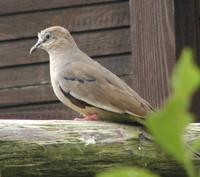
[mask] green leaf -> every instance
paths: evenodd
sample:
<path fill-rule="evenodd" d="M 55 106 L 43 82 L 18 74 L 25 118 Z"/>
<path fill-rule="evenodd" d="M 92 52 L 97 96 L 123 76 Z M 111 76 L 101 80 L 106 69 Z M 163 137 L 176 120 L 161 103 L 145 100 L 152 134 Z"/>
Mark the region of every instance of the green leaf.
<path fill-rule="evenodd" d="M 200 72 L 196 64 L 194 64 L 192 51 L 190 49 L 186 48 L 187 49 L 184 49 L 182 53 L 178 63 L 177 64 L 176 69 L 173 74 L 172 79 L 172 88 L 173 92 L 172 95 L 173 99 L 175 97 L 178 101 L 180 112 L 181 110 L 183 111 L 188 109 L 191 97 L 195 90 L 197 90 L 200 84 Z"/>
<path fill-rule="evenodd" d="M 183 50 L 175 71 L 172 77 L 172 82 L 173 94 L 177 97 L 179 97 L 188 101 L 189 98 L 199 86 L 200 82 L 200 73 L 198 67 L 194 64 L 192 51 L 189 49 L 187 48 Z"/>
<path fill-rule="evenodd" d="M 111 170 L 97 174 L 96 177 L 158 177 L 158 176 L 146 170 L 140 168 L 136 168 L 124 167 L 125 168 L 120 168 Z"/>
<path fill-rule="evenodd" d="M 192 144 L 192 147 L 194 151 L 198 153 L 199 150 L 200 152 L 200 142 L 198 139 L 196 142 L 195 140 Z M 200 153 L 199 151 L 199 155 Z"/>
<path fill-rule="evenodd" d="M 180 163 L 184 166 L 190 177 L 195 176 L 192 163 L 190 159 L 191 159 L 191 154 L 185 147 L 183 139 L 183 134 L 187 125 L 193 120 L 192 116 L 187 111 L 191 97 L 195 90 L 199 87 L 200 83 L 200 72 L 196 66 L 193 62 L 192 51 L 189 49 L 184 49 L 182 54 L 172 78 L 172 87 L 173 91 L 171 97 L 169 97 L 166 103 L 160 111 L 156 112 L 149 116 L 146 123 L 148 128 L 152 135 L 159 144 Z"/>

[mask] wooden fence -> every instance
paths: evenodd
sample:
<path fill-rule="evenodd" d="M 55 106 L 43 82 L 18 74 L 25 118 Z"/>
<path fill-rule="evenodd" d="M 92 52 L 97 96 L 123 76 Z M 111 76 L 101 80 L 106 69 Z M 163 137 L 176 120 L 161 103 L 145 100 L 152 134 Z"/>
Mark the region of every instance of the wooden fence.
<path fill-rule="evenodd" d="M 55 96 L 51 87 L 49 79 L 49 74 L 48 55 L 41 51 L 29 57 L 29 50 L 36 40 L 37 32 L 47 27 L 54 25 L 60 25 L 69 29 L 74 37 L 79 47 L 89 55 L 96 60 L 123 79 L 153 105 L 157 107 L 161 105 L 166 97 L 169 93 L 168 81 L 181 49 L 186 45 L 192 46 L 199 57 L 199 4 L 199 0 L 89 0 L 40 0 L 36 1 L 28 0 L 7 0 L 5 1 L 0 1 L 0 118 L 27 119 L 66 119 L 71 118 L 75 114 L 59 102 Z M 197 94 L 194 101 L 193 110 L 200 115 L 199 105 L 200 96 Z"/>

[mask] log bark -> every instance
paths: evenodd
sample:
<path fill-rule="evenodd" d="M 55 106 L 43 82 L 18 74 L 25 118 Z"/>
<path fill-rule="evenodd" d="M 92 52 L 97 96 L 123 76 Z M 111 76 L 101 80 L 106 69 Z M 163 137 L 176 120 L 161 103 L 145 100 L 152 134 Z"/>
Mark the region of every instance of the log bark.
<path fill-rule="evenodd" d="M 151 140 L 147 138 L 147 134 L 142 127 L 131 125 L 126 125 L 102 122 L 51 120 L 40 121 L 36 120 L 0 120 L 0 177 L 53 177 L 92 177 L 95 173 L 109 168 L 121 166 L 138 166 L 146 168 L 158 173 L 163 176 L 170 177 L 186 176 L 184 171 L 175 161 L 167 155 Z M 191 143 L 196 140 L 200 140 L 200 124 L 196 123 L 188 127 L 184 137 L 187 143 Z M 196 167 L 200 168 L 200 162 L 198 158 L 194 156 L 194 160 Z"/>

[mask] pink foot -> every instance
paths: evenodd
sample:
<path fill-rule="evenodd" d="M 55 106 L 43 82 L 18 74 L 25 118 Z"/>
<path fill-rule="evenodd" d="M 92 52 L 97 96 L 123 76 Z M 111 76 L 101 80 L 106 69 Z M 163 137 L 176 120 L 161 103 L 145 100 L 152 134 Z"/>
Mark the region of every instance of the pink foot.
<path fill-rule="evenodd" d="M 80 121 L 95 121 L 99 120 L 99 118 L 96 114 L 93 114 L 85 116 L 82 118 L 76 118 L 73 120 Z"/>

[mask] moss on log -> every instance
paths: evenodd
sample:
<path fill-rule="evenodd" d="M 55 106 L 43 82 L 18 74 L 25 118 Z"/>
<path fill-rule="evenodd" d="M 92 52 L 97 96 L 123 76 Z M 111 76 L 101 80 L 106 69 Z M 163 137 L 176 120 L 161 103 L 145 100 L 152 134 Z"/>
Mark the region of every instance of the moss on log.
<path fill-rule="evenodd" d="M 59 120 L 55 121 L 17 120 L 0 120 L 0 177 L 48 177 L 92 177 L 96 172 L 113 167 L 124 166 L 138 166 L 150 169 L 162 175 L 162 176 L 171 177 L 185 176 L 185 172 L 174 160 L 169 157 L 152 141 L 146 138 L 146 134 L 142 128 L 137 126 L 132 126 L 110 123 L 101 122 L 69 121 Z M 191 124 L 188 128 L 185 134 L 185 139 L 188 144 L 195 140 L 200 139 L 200 124 Z M 194 156 L 194 160 L 197 167 L 200 168 L 199 158 Z"/>

